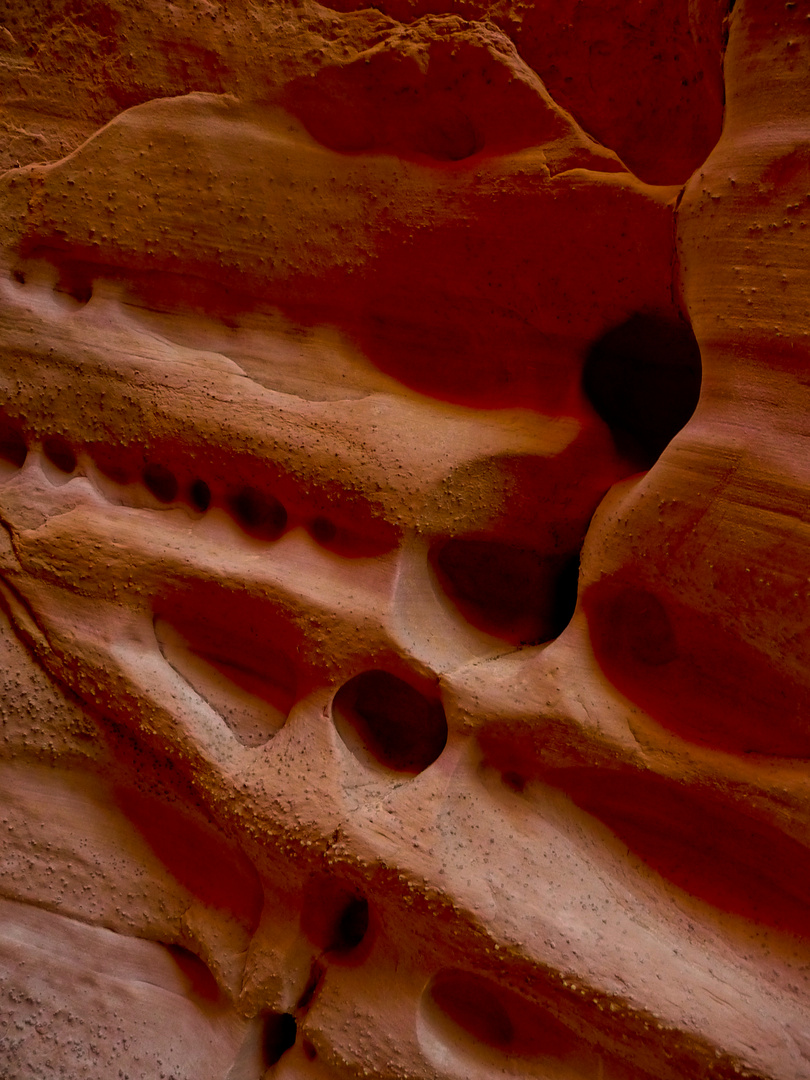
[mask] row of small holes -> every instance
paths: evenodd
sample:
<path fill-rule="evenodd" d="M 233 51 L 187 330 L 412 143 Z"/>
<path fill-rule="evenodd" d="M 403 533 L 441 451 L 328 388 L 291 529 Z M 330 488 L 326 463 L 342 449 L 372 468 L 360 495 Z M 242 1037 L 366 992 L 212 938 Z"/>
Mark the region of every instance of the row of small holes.
<path fill-rule="evenodd" d="M 277 539 L 287 526 L 287 510 L 275 497 L 249 485 L 229 496 L 227 503 L 232 514 L 247 532 L 269 539 Z M 166 466 L 153 463 L 145 466 L 142 473 L 142 480 L 148 491 L 160 502 L 167 505 L 180 499 L 180 486 L 176 477 Z M 16 468 L 23 468 L 29 448 L 20 430 L 15 425 L 5 424 L 0 431 L 0 458 Z M 44 438 L 42 449 L 48 461 L 60 471 L 68 475 L 76 471 L 77 465 L 77 454 L 63 437 L 55 435 Z M 198 512 L 205 513 L 211 505 L 212 495 L 209 485 L 203 479 L 195 479 L 188 487 L 188 500 Z M 325 517 L 318 516 L 309 523 L 310 534 L 320 543 L 328 544 L 336 537 L 337 527 Z"/>
<path fill-rule="evenodd" d="M 578 556 L 574 555 L 570 565 L 564 564 L 550 583 L 542 582 L 542 560 L 537 553 L 496 542 L 457 538 L 442 544 L 430 554 L 441 586 L 467 620 L 498 637 L 534 644 L 550 640 L 562 633 L 576 606 Z M 288 511 L 276 497 L 247 485 L 226 497 L 226 507 L 245 532 L 259 539 L 274 540 L 280 537 L 288 525 Z M 212 495 L 209 485 L 199 478 L 192 481 L 183 496 L 176 475 L 163 464 L 151 463 L 144 467 L 141 478 L 146 488 L 158 502 L 168 505 L 182 499 L 203 515 L 211 507 Z M 78 465 L 75 451 L 63 437 L 56 435 L 45 437 L 42 448 L 47 460 L 64 474 L 72 474 Z M 0 431 L 0 457 L 19 469 L 24 463 L 28 449 L 18 428 L 8 425 Z M 338 529 L 329 519 L 318 515 L 307 524 L 310 534 L 320 545 L 329 546 L 335 539 Z"/>
<path fill-rule="evenodd" d="M 247 531 L 271 538 L 280 536 L 287 524 L 287 510 L 274 496 L 264 493 L 253 487 L 245 487 L 228 497 L 228 505 L 233 515 Z M 177 501 L 179 496 L 179 485 L 176 477 L 168 468 L 159 464 L 149 464 L 143 469 L 142 478 L 145 486 L 158 501 L 167 505 Z M 200 513 L 204 513 L 210 508 L 212 496 L 209 485 L 203 479 L 196 479 L 189 485 L 188 496 L 191 503 Z"/>

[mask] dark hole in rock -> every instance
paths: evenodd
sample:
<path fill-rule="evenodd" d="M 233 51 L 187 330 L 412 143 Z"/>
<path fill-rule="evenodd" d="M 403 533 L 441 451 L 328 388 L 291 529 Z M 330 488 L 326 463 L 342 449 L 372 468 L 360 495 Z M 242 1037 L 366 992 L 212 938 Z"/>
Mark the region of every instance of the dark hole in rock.
<path fill-rule="evenodd" d="M 263 538 L 274 539 L 281 535 L 287 523 L 287 513 L 284 507 L 274 496 L 264 493 L 253 487 L 245 487 L 230 498 L 230 504 L 233 514 L 246 531 Z"/>
<path fill-rule="evenodd" d="M 15 425 L 8 421 L 0 420 L 0 458 L 16 468 L 21 468 L 27 458 L 27 446 L 21 430 Z"/>
<path fill-rule="evenodd" d="M 264 1066 L 269 1067 L 276 1064 L 281 1058 L 295 1043 L 297 1035 L 297 1023 L 294 1016 L 288 1013 L 267 1015 L 265 1022 L 263 1045 Z"/>
<path fill-rule="evenodd" d="M 143 481 L 149 491 L 160 501 L 164 503 L 170 503 L 176 499 L 178 491 L 178 482 L 173 473 L 167 467 L 157 464 L 151 464 L 146 466 L 143 472 Z"/>
<path fill-rule="evenodd" d="M 26 277 L 23 271 L 19 270 L 15 270 L 13 274 L 14 280 L 19 284 L 24 285 L 26 281 Z"/>
<path fill-rule="evenodd" d="M 347 951 L 355 948 L 361 944 L 367 932 L 369 923 L 369 906 L 367 900 L 363 898 L 352 898 L 343 910 L 337 925 L 333 948 L 337 951 Z"/>
<path fill-rule="evenodd" d="M 549 623 L 554 637 L 559 637 L 568 625 L 574 613 L 576 607 L 580 566 L 580 552 L 576 552 L 565 560 L 558 570 L 553 583 L 553 589 Z"/>
<path fill-rule="evenodd" d="M 209 486 L 205 481 L 198 479 L 193 481 L 190 486 L 189 493 L 192 504 L 199 512 L 204 512 L 209 508 L 211 500 L 211 494 Z"/>
<path fill-rule="evenodd" d="M 442 586 L 467 620 L 482 630 L 515 643 L 538 644 L 552 640 L 565 630 L 576 605 L 579 553 L 551 554 L 498 541 L 481 539 L 452 538 L 430 554 Z"/>
<path fill-rule="evenodd" d="M 446 717 L 440 701 L 426 697 L 407 682 L 383 670 L 371 670 L 356 676 L 338 691 L 333 704 L 333 716 L 336 728 L 343 741 L 355 756 L 366 764 L 409 774 L 417 774 L 433 763 L 445 747 L 448 733 Z"/>
<path fill-rule="evenodd" d="M 77 462 L 75 453 L 64 438 L 60 436 L 50 436 L 44 440 L 43 449 L 46 457 L 56 468 L 65 473 L 71 473 L 75 470 Z"/>
<path fill-rule="evenodd" d="M 641 467 L 648 468 L 654 463 L 671 440 L 687 423 L 697 406 L 701 383 L 701 364 L 699 347 L 690 326 L 644 313 L 638 313 L 605 334 L 592 345 L 586 357 L 583 372 L 583 391 L 598 414 L 610 427 L 618 447 L 636 459 Z"/>
<path fill-rule="evenodd" d="M 77 263 L 67 262 L 60 267 L 59 281 L 55 288 L 56 291 L 70 297 L 80 305 L 86 305 L 93 295 L 93 283 L 90 268 Z"/>
<path fill-rule="evenodd" d="M 347 956 L 365 940 L 369 929 L 370 917 L 368 901 L 349 884 L 329 875 L 316 875 L 309 881 L 301 911 L 301 926 L 304 933 L 324 954 L 331 954 L 333 958 L 342 954 Z M 314 983 L 312 994 L 317 987 L 323 972 L 316 961 L 310 974 L 310 984 Z"/>

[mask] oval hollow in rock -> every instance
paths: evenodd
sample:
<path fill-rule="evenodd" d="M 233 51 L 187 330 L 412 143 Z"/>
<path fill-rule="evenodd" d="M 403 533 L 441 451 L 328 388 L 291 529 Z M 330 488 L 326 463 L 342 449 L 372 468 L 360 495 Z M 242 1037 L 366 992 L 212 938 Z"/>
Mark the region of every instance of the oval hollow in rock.
<path fill-rule="evenodd" d="M 140 469 L 134 465 L 129 454 L 120 454 L 116 448 L 97 444 L 89 449 L 93 463 L 101 476 L 115 484 L 123 486 L 135 481 Z"/>
<path fill-rule="evenodd" d="M 189 995 L 198 1000 L 214 1004 L 220 999 L 220 990 L 210 970 L 204 962 L 183 946 L 175 945 L 167 945 L 167 949 L 178 969 L 181 972 L 188 989 Z"/>
<path fill-rule="evenodd" d="M 674 436 L 685 426 L 697 406 L 701 384 L 701 361 L 699 347 L 690 326 L 642 313 L 637 313 L 605 334 L 590 347 L 583 369 L 583 390 L 599 416 L 608 424 L 618 447 L 637 459 L 641 467 L 651 467 Z"/>
<path fill-rule="evenodd" d="M 370 922 L 368 901 L 347 883 L 325 875 L 310 878 L 305 894 L 301 912 L 301 929 L 308 939 L 324 953 L 347 954 L 358 948 L 366 938 Z"/>
<path fill-rule="evenodd" d="M 251 654 L 250 645 L 225 627 L 209 626 L 202 615 L 194 626 L 184 623 L 182 631 L 163 618 L 155 619 L 155 633 L 165 659 L 205 702 L 216 711 L 243 746 L 254 747 L 264 745 L 283 725 L 296 698 L 296 673 L 288 658 L 265 643 L 260 654 Z"/>
<path fill-rule="evenodd" d="M 24 437 L 20 429 L 10 421 L 0 420 L 0 461 L 17 469 L 21 468 L 27 458 L 27 445 Z"/>
<path fill-rule="evenodd" d="M 232 512 L 241 526 L 250 534 L 265 539 L 275 539 L 281 535 L 287 523 L 287 512 L 283 505 L 273 496 L 253 487 L 245 487 L 232 496 L 229 501 Z"/>
<path fill-rule="evenodd" d="M 336 928 L 334 950 L 339 951 L 348 951 L 357 947 L 361 944 L 367 932 L 369 923 L 369 907 L 368 902 L 365 898 L 353 897 L 346 905 L 340 915 Z"/>
<path fill-rule="evenodd" d="M 47 437 L 43 443 L 43 451 L 49 462 L 62 472 L 68 474 L 75 471 L 77 463 L 76 454 L 65 439 L 60 436 L 56 435 Z"/>
<path fill-rule="evenodd" d="M 500 988 L 484 979 L 460 972 L 435 979 L 430 991 L 433 1005 L 444 1018 L 473 1038 L 490 1046 L 507 1051 L 514 1040 L 514 1026 L 508 1011 L 502 1002 Z"/>
<path fill-rule="evenodd" d="M 167 467 L 157 464 L 148 464 L 143 471 L 143 481 L 147 488 L 155 498 L 164 503 L 170 503 L 176 499 L 178 491 L 178 482 L 173 473 Z"/>
<path fill-rule="evenodd" d="M 335 696 L 332 710 L 335 727 L 345 745 L 364 764 L 402 773 L 416 774 L 424 770 L 438 758 L 447 743 L 448 728 L 444 710 L 438 698 L 431 700 L 408 683 L 384 670 L 372 670 L 361 673 L 343 686 Z"/>
<path fill-rule="evenodd" d="M 93 296 L 93 277 L 89 266 L 68 262 L 62 265 L 59 281 L 56 287 L 57 292 L 63 293 L 81 306 L 85 306 Z"/>
<path fill-rule="evenodd" d="M 88 281 L 86 282 L 78 282 L 69 289 L 69 295 L 79 304 L 83 306 L 90 302 L 93 294 L 93 285 Z"/>
<path fill-rule="evenodd" d="M 491 1057 L 565 1059 L 569 1063 L 576 1062 L 583 1067 L 583 1075 L 603 1075 L 597 1055 L 588 1043 L 563 1026 L 546 1008 L 526 1000 L 515 992 L 475 973 L 456 969 L 449 969 L 436 974 L 423 993 L 420 1005 L 419 1029 L 427 1050 L 440 1047 L 443 1051 L 478 1058 L 485 1054 Z"/>
<path fill-rule="evenodd" d="M 516 644 L 541 644 L 557 638 L 568 624 L 576 607 L 579 552 L 548 555 L 534 549 L 521 547 L 495 540 L 460 537 L 443 542 L 433 550 L 430 557 L 440 585 L 464 617 L 479 629 Z"/>
<path fill-rule="evenodd" d="M 295 1017 L 288 1013 L 274 1013 L 266 1017 L 263 1038 L 263 1049 L 264 1065 L 269 1068 L 277 1063 L 281 1058 L 295 1043 L 297 1036 L 297 1023 Z"/>
<path fill-rule="evenodd" d="M 625 573 L 601 578 L 583 591 L 582 604 L 596 661 L 611 684 L 657 723 L 687 741 L 731 753 L 750 753 L 807 758 L 810 754 L 810 725 L 803 703 L 807 697 L 807 681 L 800 671 L 778 670 L 769 656 L 743 638 L 737 629 L 714 612 L 698 610 L 658 583 L 655 591 L 643 587 L 635 575 Z"/>
<path fill-rule="evenodd" d="M 209 485 L 201 479 L 197 479 L 192 482 L 189 489 L 189 496 L 192 504 L 199 512 L 204 513 L 209 508 L 211 500 L 211 493 Z"/>
<path fill-rule="evenodd" d="M 807 939 L 810 933 L 807 914 L 810 903 L 810 854 L 806 846 L 774 826 L 727 805 L 710 790 L 697 788 L 647 773 L 583 767 L 557 770 L 543 779 L 565 791 L 579 807 L 595 817 L 617 836 L 622 848 L 632 851 L 657 873 L 681 890 L 727 914 Z"/>
<path fill-rule="evenodd" d="M 458 110 L 445 110 L 437 113 L 423 129 L 421 138 L 416 145 L 434 160 L 455 162 L 471 157 L 482 149 L 483 143 L 469 117 Z"/>
<path fill-rule="evenodd" d="M 638 663 L 646 667 L 660 667 L 673 661 L 678 656 L 678 647 L 672 623 L 662 602 L 653 592 L 637 587 L 629 586 L 616 596 L 610 612 L 610 624 L 617 635 L 621 635 L 628 654 Z"/>

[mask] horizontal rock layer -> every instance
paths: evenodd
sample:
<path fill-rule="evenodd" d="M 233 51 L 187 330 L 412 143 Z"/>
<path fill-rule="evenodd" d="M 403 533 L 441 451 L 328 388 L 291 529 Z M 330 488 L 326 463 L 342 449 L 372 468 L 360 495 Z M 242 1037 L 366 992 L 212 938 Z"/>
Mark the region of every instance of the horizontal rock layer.
<path fill-rule="evenodd" d="M 0 877 L 1 1071 L 6 1077 L 353 1078 L 608 1080 L 810 1076 L 809 642 L 806 430 L 809 25 L 801 4 L 645 3 L 630 5 L 384 4 L 379 11 L 309 5 L 13 5 L 1 17 L 4 147 L 0 329 L 0 555 L 3 873 Z"/>

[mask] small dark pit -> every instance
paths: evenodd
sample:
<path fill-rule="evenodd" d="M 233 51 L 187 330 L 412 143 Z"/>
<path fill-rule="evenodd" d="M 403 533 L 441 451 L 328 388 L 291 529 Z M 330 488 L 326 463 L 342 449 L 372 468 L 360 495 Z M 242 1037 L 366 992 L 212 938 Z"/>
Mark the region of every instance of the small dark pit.
<path fill-rule="evenodd" d="M 209 485 L 201 479 L 197 479 L 192 482 L 189 489 L 189 497 L 192 504 L 199 512 L 204 513 L 209 508 L 211 501 L 211 493 Z"/>

